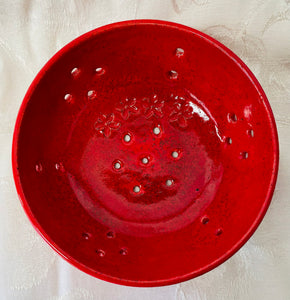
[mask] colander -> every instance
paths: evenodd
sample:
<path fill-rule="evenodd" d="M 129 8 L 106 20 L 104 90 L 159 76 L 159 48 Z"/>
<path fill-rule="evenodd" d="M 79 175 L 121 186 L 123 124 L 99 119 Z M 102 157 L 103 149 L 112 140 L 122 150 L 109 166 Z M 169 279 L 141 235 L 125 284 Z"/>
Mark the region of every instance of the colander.
<path fill-rule="evenodd" d="M 14 179 L 22 205 L 33 225 L 50 246 L 69 262 L 83 271 L 98 278 L 120 284 L 134 286 L 156 286 L 172 284 L 193 278 L 212 269 L 233 255 L 251 236 L 261 221 L 270 203 L 276 181 L 278 166 L 278 140 L 275 122 L 266 96 L 256 78 L 242 61 L 222 44 L 201 32 L 179 24 L 154 20 L 134 20 L 109 25 L 88 32 L 70 43 L 53 56 L 36 77 L 24 98 L 15 126 L 12 155 Z"/>

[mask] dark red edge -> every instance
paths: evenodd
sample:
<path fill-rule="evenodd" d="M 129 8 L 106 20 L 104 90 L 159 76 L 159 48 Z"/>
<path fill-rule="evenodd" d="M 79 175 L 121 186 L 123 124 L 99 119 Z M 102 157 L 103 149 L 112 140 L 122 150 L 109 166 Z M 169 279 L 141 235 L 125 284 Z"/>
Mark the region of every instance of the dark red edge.
<path fill-rule="evenodd" d="M 14 129 L 12 148 L 12 164 L 14 180 L 19 198 L 24 209 L 33 226 L 47 243 L 61 256 L 67 261 L 79 269 L 93 276 L 106 281 L 127 286 L 146 287 L 152 287 L 161 286 L 179 283 L 201 275 L 213 269 L 227 260 L 241 248 L 249 239 L 253 234 L 261 222 L 270 204 L 272 198 L 276 183 L 278 171 L 279 157 L 279 146 L 277 130 L 272 110 L 265 94 L 260 84 L 253 74 L 245 64 L 230 50 L 225 46 L 211 37 L 199 31 L 184 25 L 171 22 L 158 20 L 143 19 L 141 20 L 132 20 L 109 24 L 90 31 L 77 38 L 65 46 L 54 55 L 44 66 L 39 72 L 31 84 L 23 100 L 18 113 Z M 274 153 L 274 157 L 273 172 L 267 196 L 263 206 L 259 214 L 249 230 L 244 235 L 240 241 L 236 243 L 233 247 L 222 256 L 210 264 L 191 273 L 169 279 L 150 281 L 133 281 L 115 277 L 111 277 L 105 274 L 99 273 L 88 267 L 80 263 L 61 249 L 54 243 L 41 227 L 32 213 L 26 200 L 22 189 L 18 171 L 17 154 L 18 142 L 18 138 L 20 130 L 21 121 L 31 94 L 32 94 L 39 81 L 51 65 L 67 51 L 72 47 L 83 41 L 90 35 L 125 26 L 139 25 L 140 24 L 155 24 L 163 26 L 172 27 L 190 32 L 206 40 L 214 46 L 221 50 L 239 65 L 253 83 L 258 91 L 261 95 L 269 118 L 271 122 Z"/>

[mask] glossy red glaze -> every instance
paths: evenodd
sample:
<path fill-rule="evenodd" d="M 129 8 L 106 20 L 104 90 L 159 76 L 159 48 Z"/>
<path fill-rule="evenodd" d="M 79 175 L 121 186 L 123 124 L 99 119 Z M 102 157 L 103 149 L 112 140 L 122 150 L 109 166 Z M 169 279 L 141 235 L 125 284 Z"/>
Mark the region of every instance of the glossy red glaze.
<path fill-rule="evenodd" d="M 68 261 L 82 270 L 101 279 L 121 284 L 137 286 L 155 286 L 175 283 L 195 277 L 213 268 L 227 259 L 247 241 L 263 218 L 272 197 L 278 169 L 278 141 L 274 119 L 264 92 L 251 72 L 230 50 L 205 34 L 181 25 L 160 21 L 139 20 L 112 24 L 87 33 L 66 46 L 53 57 L 39 73 L 26 94 L 17 119 L 13 144 L 13 170 L 17 189 L 26 212 L 34 225 L 47 242 Z"/>

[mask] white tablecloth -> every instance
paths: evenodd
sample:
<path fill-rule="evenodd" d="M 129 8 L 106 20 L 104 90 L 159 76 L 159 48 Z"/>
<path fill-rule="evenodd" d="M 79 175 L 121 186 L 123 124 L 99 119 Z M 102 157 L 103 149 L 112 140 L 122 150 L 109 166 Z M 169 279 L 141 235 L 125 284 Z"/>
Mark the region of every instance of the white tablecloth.
<path fill-rule="evenodd" d="M 132 300 L 154 299 L 179 300 L 217 300 L 222 299 L 237 300 L 268 300 L 290 300 L 290 0 L 284 0 L 109 0 L 76 0 L 72 1 L 50 0 L 0 0 L 0 299 L 83 300 L 87 299 Z M 38 235 L 30 224 L 18 200 L 12 177 L 10 153 L 13 128 L 17 112 L 27 88 L 36 74 L 47 60 L 64 45 L 81 34 L 107 23 L 136 18 L 162 19 L 181 23 L 205 32 L 225 44 L 245 61 L 263 86 L 274 112 L 278 127 L 280 142 L 280 170 L 276 189 L 272 203 L 264 220 L 258 230 L 246 245 L 228 261 L 209 273 L 184 283 L 160 288 L 135 288 L 120 286 L 98 280 L 83 273 L 70 265 L 57 255 Z"/>

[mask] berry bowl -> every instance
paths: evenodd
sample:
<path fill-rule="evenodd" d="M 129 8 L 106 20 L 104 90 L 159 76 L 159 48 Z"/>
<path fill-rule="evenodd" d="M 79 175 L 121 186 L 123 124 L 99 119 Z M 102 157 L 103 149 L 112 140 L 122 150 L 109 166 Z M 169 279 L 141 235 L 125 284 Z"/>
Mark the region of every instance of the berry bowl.
<path fill-rule="evenodd" d="M 251 236 L 261 221 L 270 203 L 274 189 L 278 170 L 278 140 L 275 122 L 266 96 L 255 77 L 241 60 L 227 48 L 212 38 L 194 29 L 173 23 L 153 20 L 134 20 L 108 25 L 82 35 L 55 54 L 38 74 L 27 92 L 20 109 L 14 131 L 12 161 L 15 184 L 24 209 L 35 228 L 54 250 L 69 262 L 83 271 L 98 278 L 120 284 L 134 286 L 158 286 L 176 283 L 196 277 L 216 267 L 235 253 Z"/>

